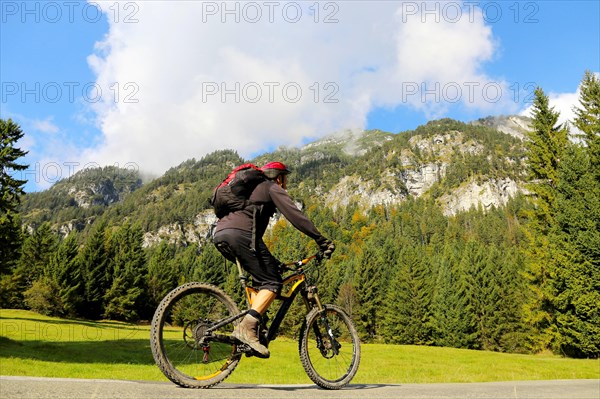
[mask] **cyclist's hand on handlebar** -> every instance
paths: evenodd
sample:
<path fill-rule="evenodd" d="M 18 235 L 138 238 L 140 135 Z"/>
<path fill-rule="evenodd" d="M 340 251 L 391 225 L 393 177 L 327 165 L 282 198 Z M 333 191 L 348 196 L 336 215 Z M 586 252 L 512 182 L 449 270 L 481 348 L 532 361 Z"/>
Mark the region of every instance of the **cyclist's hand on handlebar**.
<path fill-rule="evenodd" d="M 323 256 L 325 258 L 330 259 L 332 255 L 335 250 L 335 245 L 332 240 L 325 239 L 319 243 L 319 249 Z"/>

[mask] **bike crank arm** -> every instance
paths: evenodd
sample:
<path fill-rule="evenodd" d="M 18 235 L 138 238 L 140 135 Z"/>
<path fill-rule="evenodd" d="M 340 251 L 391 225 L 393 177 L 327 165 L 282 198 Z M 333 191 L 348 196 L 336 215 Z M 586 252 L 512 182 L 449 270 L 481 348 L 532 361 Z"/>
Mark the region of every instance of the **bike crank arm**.
<path fill-rule="evenodd" d="M 228 335 L 220 334 L 215 334 L 204 338 L 204 344 L 208 344 L 211 342 L 217 342 L 227 344 L 235 345 L 235 354 L 246 354 L 246 356 L 254 356 L 261 357 L 248 345 Z"/>

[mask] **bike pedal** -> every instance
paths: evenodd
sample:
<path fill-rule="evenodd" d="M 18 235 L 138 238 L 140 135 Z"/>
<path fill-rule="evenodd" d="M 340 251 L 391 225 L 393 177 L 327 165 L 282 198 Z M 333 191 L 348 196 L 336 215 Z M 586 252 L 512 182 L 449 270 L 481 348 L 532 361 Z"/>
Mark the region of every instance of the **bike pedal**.
<path fill-rule="evenodd" d="M 245 344 L 242 343 L 237 345 L 236 350 L 238 353 L 243 353 L 247 357 L 257 357 L 262 359 L 266 359 L 270 357 L 270 354 L 265 356 L 266 355 L 262 355 L 254 350 L 249 346 Z"/>
<path fill-rule="evenodd" d="M 236 349 L 239 353 L 244 353 L 247 355 L 251 354 L 254 352 L 252 348 L 246 344 L 242 343 L 238 343 L 240 344 L 237 344 Z"/>

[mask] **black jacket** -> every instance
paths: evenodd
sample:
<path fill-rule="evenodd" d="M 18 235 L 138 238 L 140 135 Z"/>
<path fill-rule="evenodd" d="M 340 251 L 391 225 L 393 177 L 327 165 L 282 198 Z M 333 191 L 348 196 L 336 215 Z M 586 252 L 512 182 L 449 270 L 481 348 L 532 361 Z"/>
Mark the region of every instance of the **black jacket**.
<path fill-rule="evenodd" d="M 290 223 L 298 230 L 314 240 L 319 244 L 326 240 L 310 220 L 299 210 L 285 190 L 273 181 L 268 180 L 259 184 L 252 193 L 249 199 L 252 204 L 243 210 L 230 213 L 217 222 L 215 233 L 225 229 L 237 229 L 251 232 L 255 227 L 255 237 L 259 238 L 264 235 L 270 219 L 277 209 L 279 210 Z"/>

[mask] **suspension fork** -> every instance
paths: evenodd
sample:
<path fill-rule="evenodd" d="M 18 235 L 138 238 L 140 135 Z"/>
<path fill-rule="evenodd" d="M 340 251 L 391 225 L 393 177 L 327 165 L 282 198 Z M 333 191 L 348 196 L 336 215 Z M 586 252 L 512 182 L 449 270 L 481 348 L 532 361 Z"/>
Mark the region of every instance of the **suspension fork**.
<path fill-rule="evenodd" d="M 317 341 L 317 346 L 323 355 L 326 356 L 328 349 L 332 350 L 334 355 L 338 355 L 341 346 L 334 335 L 326 315 L 326 313 L 318 294 L 318 290 L 316 286 L 307 286 L 303 298 L 307 307 L 307 311 L 311 311 L 313 308 L 313 303 L 317 309 L 318 309 L 322 323 L 326 330 L 326 334 L 331 344 L 331 348 L 326 348 L 324 345 L 322 333 L 317 323 L 313 324 L 313 327 Z"/>
<path fill-rule="evenodd" d="M 303 297 L 308 311 L 312 310 L 313 303 L 320 312 L 324 309 L 318 294 L 318 288 L 315 286 L 306 286 L 306 293 Z"/>

